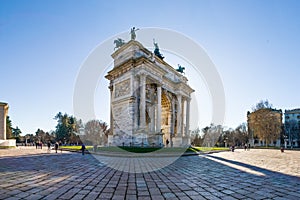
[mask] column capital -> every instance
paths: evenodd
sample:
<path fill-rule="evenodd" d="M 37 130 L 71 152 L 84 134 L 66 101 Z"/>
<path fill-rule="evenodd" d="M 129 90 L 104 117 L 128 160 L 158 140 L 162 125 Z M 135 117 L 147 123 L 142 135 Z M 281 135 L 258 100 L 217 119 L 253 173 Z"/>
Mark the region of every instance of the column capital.
<path fill-rule="evenodd" d="M 144 71 L 141 71 L 139 72 L 135 75 L 141 78 L 146 78 L 148 75 L 148 73 Z"/>

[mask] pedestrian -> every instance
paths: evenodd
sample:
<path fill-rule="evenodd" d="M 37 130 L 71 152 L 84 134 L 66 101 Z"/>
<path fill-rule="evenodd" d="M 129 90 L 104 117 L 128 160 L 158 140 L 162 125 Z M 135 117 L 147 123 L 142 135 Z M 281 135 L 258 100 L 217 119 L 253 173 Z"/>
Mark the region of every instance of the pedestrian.
<path fill-rule="evenodd" d="M 50 153 L 51 149 L 51 144 L 49 140 L 47 144 L 48 149 L 48 153 Z"/>
<path fill-rule="evenodd" d="M 166 144 L 167 148 L 169 144 L 169 140 L 167 139 L 166 139 Z"/>
<path fill-rule="evenodd" d="M 59 146 L 57 141 L 55 144 L 55 151 L 57 154 L 58 146 Z"/>
<path fill-rule="evenodd" d="M 42 149 L 43 144 L 44 143 L 40 142 L 40 148 Z"/>
<path fill-rule="evenodd" d="M 86 148 L 84 144 L 83 143 L 81 147 L 82 153 L 83 156 L 85 152 L 85 150 Z"/>
<path fill-rule="evenodd" d="M 38 146 L 38 142 L 35 142 L 36 148 L 37 150 Z"/>
<path fill-rule="evenodd" d="M 61 151 L 62 154 L 62 142 L 60 140 L 59 145 L 59 147 Z"/>
<path fill-rule="evenodd" d="M 235 146 L 233 144 L 231 147 L 231 151 L 234 152 Z"/>
<path fill-rule="evenodd" d="M 245 152 L 247 149 L 247 144 L 245 142 L 244 147 Z"/>

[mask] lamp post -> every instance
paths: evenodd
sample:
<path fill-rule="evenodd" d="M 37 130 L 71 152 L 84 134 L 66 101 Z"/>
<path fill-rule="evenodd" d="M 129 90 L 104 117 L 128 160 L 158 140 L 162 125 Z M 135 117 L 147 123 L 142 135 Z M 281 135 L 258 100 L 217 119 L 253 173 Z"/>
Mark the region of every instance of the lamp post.
<path fill-rule="evenodd" d="M 227 147 L 227 142 L 228 138 L 226 137 L 224 141 L 224 146 Z"/>
<path fill-rule="evenodd" d="M 287 135 L 284 135 L 284 140 L 285 150 L 287 147 L 287 142 L 288 138 L 287 140 Z"/>

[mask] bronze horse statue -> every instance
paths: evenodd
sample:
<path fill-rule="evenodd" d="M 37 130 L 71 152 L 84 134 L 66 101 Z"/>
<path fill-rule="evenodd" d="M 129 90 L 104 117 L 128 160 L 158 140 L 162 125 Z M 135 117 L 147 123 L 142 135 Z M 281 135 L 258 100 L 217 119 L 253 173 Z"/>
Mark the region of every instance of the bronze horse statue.
<path fill-rule="evenodd" d="M 181 73 L 184 73 L 185 67 L 182 67 L 182 66 L 178 64 L 178 69 L 175 70 L 179 72 Z"/>
<path fill-rule="evenodd" d="M 126 43 L 125 42 L 123 39 L 119 38 L 115 40 L 114 41 L 115 46 L 114 50 L 117 48 L 119 48 Z"/>

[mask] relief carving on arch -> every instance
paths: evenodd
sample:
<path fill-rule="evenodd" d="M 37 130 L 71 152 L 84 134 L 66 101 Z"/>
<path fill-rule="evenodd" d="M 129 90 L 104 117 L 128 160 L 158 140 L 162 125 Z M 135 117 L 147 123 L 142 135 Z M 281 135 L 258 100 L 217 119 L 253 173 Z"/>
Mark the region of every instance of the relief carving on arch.
<path fill-rule="evenodd" d="M 127 95 L 131 94 L 130 93 L 130 79 L 127 79 L 121 82 L 116 84 L 115 87 L 115 98 L 121 97 Z"/>

